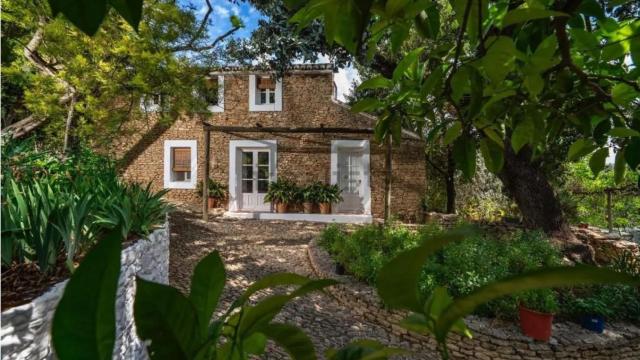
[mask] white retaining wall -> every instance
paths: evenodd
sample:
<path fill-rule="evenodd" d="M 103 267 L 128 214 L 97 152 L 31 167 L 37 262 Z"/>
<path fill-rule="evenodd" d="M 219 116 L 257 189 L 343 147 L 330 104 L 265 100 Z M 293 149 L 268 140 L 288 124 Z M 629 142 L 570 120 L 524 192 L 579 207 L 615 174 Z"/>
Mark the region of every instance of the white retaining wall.
<path fill-rule="evenodd" d="M 135 277 L 138 276 L 151 281 L 168 284 L 169 268 L 169 227 L 167 222 L 163 227 L 156 230 L 148 236 L 148 240 L 141 239 L 121 252 L 121 267 L 118 291 L 116 301 L 116 341 L 113 355 L 113 359 L 146 359 L 147 357 L 143 344 L 136 334 L 133 313 L 133 306 L 135 294 Z M 53 351 L 50 342 L 50 329 L 54 311 L 67 283 L 67 279 L 53 286 L 45 293 L 29 303 L 9 309 L 1 314 L 1 356 L 3 360 L 14 360 L 22 359 L 37 360 L 54 358 Z"/>

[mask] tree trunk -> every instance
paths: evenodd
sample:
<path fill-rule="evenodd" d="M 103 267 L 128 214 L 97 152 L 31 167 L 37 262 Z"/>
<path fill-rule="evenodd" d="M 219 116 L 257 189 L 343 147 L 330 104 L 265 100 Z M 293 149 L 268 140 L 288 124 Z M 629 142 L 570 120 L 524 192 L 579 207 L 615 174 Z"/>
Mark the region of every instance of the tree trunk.
<path fill-rule="evenodd" d="M 386 140 L 385 159 L 385 186 L 384 190 L 385 194 L 384 201 L 384 223 L 388 224 L 391 212 L 391 192 L 392 170 L 392 139 L 389 135 Z"/>
<path fill-rule="evenodd" d="M 63 153 L 67 155 L 72 152 L 71 150 L 76 143 L 75 134 L 75 110 L 76 96 L 72 97 L 67 116 L 66 121 L 65 127 L 63 149 Z"/>
<path fill-rule="evenodd" d="M 456 210 L 456 199 L 455 176 L 455 163 L 453 158 L 453 154 L 452 147 L 448 147 L 447 152 L 447 166 L 445 179 L 446 185 L 447 202 L 446 205 L 446 213 L 451 214 L 455 214 Z"/>
<path fill-rule="evenodd" d="M 574 236 L 565 220 L 560 203 L 545 175 L 539 167 L 530 161 L 531 155 L 531 149 L 527 147 L 523 148 L 517 155 L 510 146 L 506 145 L 504 153 L 504 167 L 498 175 L 508 194 L 516 203 L 522 215 L 526 227 L 542 230 L 556 241 L 560 242 L 565 253 L 569 259 L 575 261 L 593 263 L 594 259 L 593 249 L 588 245 L 582 243 Z M 505 144 L 510 144 L 510 141 L 505 141 Z"/>

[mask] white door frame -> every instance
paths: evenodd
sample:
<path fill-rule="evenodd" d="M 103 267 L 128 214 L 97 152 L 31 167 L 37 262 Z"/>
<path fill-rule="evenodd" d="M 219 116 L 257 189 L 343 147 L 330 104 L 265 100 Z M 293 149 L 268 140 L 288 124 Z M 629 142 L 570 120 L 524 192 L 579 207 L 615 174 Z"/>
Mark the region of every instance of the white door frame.
<path fill-rule="evenodd" d="M 236 212 L 240 210 L 242 195 L 240 182 L 241 158 L 240 154 L 243 148 L 258 149 L 266 149 L 270 151 L 270 182 L 276 181 L 277 177 L 277 140 L 229 140 L 229 178 L 228 182 L 229 186 L 229 212 Z"/>
<path fill-rule="evenodd" d="M 361 149 L 363 154 L 362 159 L 362 166 L 364 175 L 362 181 L 363 206 L 365 215 L 371 215 L 371 199 L 370 176 L 370 145 L 369 140 L 332 140 L 331 145 L 331 184 L 333 185 L 338 183 L 338 152 L 340 148 L 357 149 Z M 332 211 L 335 212 L 336 207 L 332 207 Z"/>

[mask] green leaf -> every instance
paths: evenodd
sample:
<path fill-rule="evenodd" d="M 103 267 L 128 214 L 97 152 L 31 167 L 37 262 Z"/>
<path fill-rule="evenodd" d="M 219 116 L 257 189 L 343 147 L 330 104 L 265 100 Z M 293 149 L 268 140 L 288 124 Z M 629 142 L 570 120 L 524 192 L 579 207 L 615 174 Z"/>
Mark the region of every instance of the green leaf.
<path fill-rule="evenodd" d="M 152 358 L 169 359 L 190 359 L 194 357 L 202 341 L 197 313 L 190 301 L 176 289 L 169 286 L 152 282 L 137 277 L 136 282 L 136 292 L 134 306 L 135 323 L 138 336 L 144 341 L 151 341 L 148 350 Z"/>
<path fill-rule="evenodd" d="M 583 0 L 580 5 L 578 9 L 579 13 L 584 15 L 601 19 L 605 17 L 604 10 L 596 0 Z"/>
<path fill-rule="evenodd" d="M 539 73 L 535 72 L 530 72 L 525 75 L 524 80 L 524 84 L 528 91 L 531 98 L 535 99 L 542 91 L 544 88 L 544 81 Z"/>
<path fill-rule="evenodd" d="M 570 30 L 571 36 L 575 43 L 575 47 L 580 50 L 589 51 L 595 51 L 599 49 L 599 42 L 596 36 L 592 33 L 581 29 L 574 28 Z"/>
<path fill-rule="evenodd" d="M 388 88 L 392 88 L 394 84 L 392 80 L 388 79 L 383 76 L 376 76 L 365 81 L 357 87 L 358 92 L 359 91 L 370 89 Z"/>
<path fill-rule="evenodd" d="M 426 302 L 424 306 L 424 313 L 428 315 L 432 319 L 438 319 L 449 305 L 453 303 L 453 298 L 448 293 L 446 287 L 440 286 L 435 289 Z M 462 334 L 469 338 L 472 337 L 471 331 L 467 327 L 463 319 L 460 319 L 453 324 L 452 329 L 457 332 Z M 435 331 L 431 332 L 435 334 Z"/>
<path fill-rule="evenodd" d="M 471 92 L 470 75 L 470 68 L 467 66 L 463 66 L 454 73 L 451 79 L 451 95 L 454 101 L 459 102 L 463 95 Z"/>
<path fill-rule="evenodd" d="M 629 137 L 640 137 L 640 133 L 636 130 L 629 128 L 621 127 L 617 127 L 612 129 L 607 133 L 611 136 L 620 138 Z"/>
<path fill-rule="evenodd" d="M 427 98 L 427 95 L 437 95 L 436 89 L 440 89 L 442 85 L 443 79 L 443 67 L 437 67 L 434 71 L 429 74 L 423 84 L 423 86 L 420 92 L 420 96 L 423 98 Z"/>
<path fill-rule="evenodd" d="M 603 170 L 605 166 L 605 162 L 609 152 L 608 148 L 601 148 L 594 152 L 589 161 L 589 166 L 595 177 Z"/>
<path fill-rule="evenodd" d="M 509 26 L 515 24 L 532 20 L 548 18 L 553 16 L 556 17 L 564 17 L 568 16 L 567 14 L 562 12 L 543 9 L 533 8 L 520 8 L 509 11 L 504 17 L 502 23 L 503 27 Z"/>
<path fill-rule="evenodd" d="M 138 26 L 142 16 L 143 0 L 109 0 L 110 5 L 138 32 Z"/>
<path fill-rule="evenodd" d="M 524 291 L 547 288 L 583 285 L 620 283 L 618 284 L 640 285 L 640 278 L 635 277 L 606 268 L 601 268 L 583 265 L 577 265 L 573 267 L 558 267 L 536 270 L 491 283 L 481 287 L 467 295 L 454 301 L 442 314 L 436 321 L 436 338 L 440 341 L 444 341 L 453 324 L 474 311 L 476 307 L 499 297 Z"/>
<path fill-rule="evenodd" d="M 637 170 L 640 165 L 640 138 L 633 137 L 624 149 L 625 153 L 625 158 L 627 163 L 633 171 Z"/>
<path fill-rule="evenodd" d="M 615 184 L 620 184 L 624 178 L 624 177 L 626 170 L 625 158 L 624 154 L 624 150 L 619 150 L 616 154 L 614 166 L 614 180 Z"/>
<path fill-rule="evenodd" d="M 292 273 L 274 273 L 265 276 L 258 280 L 248 287 L 246 291 L 234 302 L 239 306 L 245 303 L 252 295 L 261 290 L 280 286 L 295 285 L 302 285 L 308 282 L 309 278 L 304 276 Z"/>
<path fill-rule="evenodd" d="M 203 336 L 206 336 L 209 323 L 215 310 L 226 281 L 226 277 L 224 265 L 217 251 L 214 251 L 201 260 L 196 266 L 192 278 L 189 299 L 195 308 L 201 328 Z"/>
<path fill-rule="evenodd" d="M 529 119 L 527 119 L 518 123 L 511 136 L 511 141 L 512 147 L 516 154 L 527 144 L 532 142 L 532 136 L 534 132 L 534 123 Z"/>
<path fill-rule="evenodd" d="M 415 19 L 416 28 L 423 37 L 430 39 L 435 39 L 438 37 L 440 30 L 440 13 L 436 5 L 432 5 L 425 10 L 420 12 Z"/>
<path fill-rule="evenodd" d="M 607 44 L 602 48 L 601 59 L 602 61 L 606 62 L 621 58 L 622 58 L 627 54 L 627 50 L 624 45 L 624 42 L 619 42 L 617 43 Z"/>
<path fill-rule="evenodd" d="M 630 85 L 623 83 L 618 83 L 613 87 L 612 92 L 612 98 L 613 102 L 621 106 L 626 106 L 634 100 L 639 98 L 640 94 Z"/>
<path fill-rule="evenodd" d="M 403 22 L 397 23 L 391 26 L 390 32 L 391 50 L 394 53 L 400 50 L 400 48 L 409 35 L 410 28 L 410 24 Z"/>
<path fill-rule="evenodd" d="M 460 121 L 455 121 L 452 125 L 452 126 L 448 128 L 444 135 L 443 140 L 444 145 L 448 145 L 450 144 L 461 134 L 462 130 L 462 125 Z"/>
<path fill-rule="evenodd" d="M 492 83 L 497 84 L 501 83 L 510 72 L 514 70 L 515 60 L 519 53 L 514 44 L 511 38 L 504 36 L 500 36 L 496 38 L 491 38 L 487 40 L 488 48 L 486 55 L 482 58 L 481 65 L 487 76 L 487 77 Z"/>
<path fill-rule="evenodd" d="M 408 353 L 406 350 L 397 348 L 387 347 L 379 342 L 372 340 L 356 340 L 346 345 L 338 350 L 331 348 L 326 351 L 325 355 L 327 359 L 332 360 L 385 360 L 395 355 L 400 355 Z"/>
<path fill-rule="evenodd" d="M 364 98 L 356 103 L 351 107 L 351 111 L 354 113 L 373 111 L 383 107 L 384 103 L 379 100 L 375 98 Z"/>
<path fill-rule="evenodd" d="M 461 136 L 456 139 L 453 148 L 453 157 L 457 167 L 463 172 L 465 178 L 470 179 L 474 176 L 476 169 L 476 145 L 474 140 L 466 136 Z"/>
<path fill-rule="evenodd" d="M 596 147 L 592 140 L 580 138 L 570 146 L 568 153 L 568 161 L 575 161 L 588 154 L 592 152 Z"/>
<path fill-rule="evenodd" d="M 108 8 L 107 4 L 107 0 L 48 0 L 54 16 L 61 13 L 72 23 L 85 33 L 91 36 L 95 34 L 100 26 L 107 13 Z"/>
<path fill-rule="evenodd" d="M 488 170 L 494 173 L 499 173 L 503 166 L 504 162 L 504 158 L 503 149 L 499 145 L 495 143 L 491 140 L 487 138 L 480 139 L 480 150 L 484 160 L 486 166 Z"/>
<path fill-rule="evenodd" d="M 115 302 L 120 270 L 121 235 L 118 227 L 93 247 L 87 254 L 68 282 L 61 299 L 57 306 L 52 323 L 52 340 L 57 356 L 62 359 L 99 359 L 104 360 L 111 359 L 115 341 L 116 325 Z"/>
<path fill-rule="evenodd" d="M 385 6 L 385 10 L 386 14 L 388 17 L 392 17 L 398 13 L 400 11 L 406 6 L 407 6 L 410 1 L 411 0 L 387 0 Z"/>
<path fill-rule="evenodd" d="M 411 67 L 415 65 L 418 61 L 420 56 L 424 51 L 424 47 L 420 47 L 415 49 L 410 52 L 399 62 L 394 70 L 392 78 L 396 82 L 401 80 L 407 73 Z"/>
<path fill-rule="evenodd" d="M 271 323 L 259 329 L 259 331 L 265 335 L 288 352 L 292 359 L 297 360 L 315 360 L 316 358 L 314 346 L 310 339 L 302 330 L 295 326 L 287 324 Z"/>
<path fill-rule="evenodd" d="M 422 270 L 427 259 L 436 252 L 448 244 L 456 241 L 460 241 L 471 234 L 468 228 L 464 229 L 458 229 L 426 239 L 419 247 L 403 252 L 384 265 L 380 271 L 377 280 L 377 290 L 379 295 L 386 305 L 392 308 L 402 308 L 411 310 L 417 312 L 421 312 L 423 307 L 419 299 L 417 286 Z"/>

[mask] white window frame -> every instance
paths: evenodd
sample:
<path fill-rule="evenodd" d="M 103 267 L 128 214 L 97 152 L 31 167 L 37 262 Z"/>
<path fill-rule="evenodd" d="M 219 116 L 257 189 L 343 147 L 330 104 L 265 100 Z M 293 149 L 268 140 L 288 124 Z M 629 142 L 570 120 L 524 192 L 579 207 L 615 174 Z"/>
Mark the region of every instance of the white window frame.
<path fill-rule="evenodd" d="M 370 175 L 370 145 L 369 140 L 331 140 L 331 166 L 330 183 L 333 185 L 338 183 L 338 150 L 341 148 L 359 148 L 363 151 L 362 164 L 364 176 L 362 184 L 363 192 L 363 199 L 364 215 L 371 215 L 371 198 Z M 336 207 L 332 207 L 334 211 Z"/>
<path fill-rule="evenodd" d="M 224 76 L 222 75 L 217 75 L 218 87 L 218 104 L 216 105 L 208 105 L 207 109 L 211 112 L 224 112 Z"/>
<path fill-rule="evenodd" d="M 256 104 L 257 89 L 256 86 L 256 77 L 261 75 L 251 74 L 253 75 L 249 75 L 249 111 L 257 112 L 262 111 L 282 111 L 282 79 L 276 79 L 275 96 L 275 103 L 271 104 Z"/>
<path fill-rule="evenodd" d="M 198 178 L 197 173 L 197 140 L 165 140 L 164 145 L 164 188 L 171 189 L 196 189 L 196 182 Z M 172 155 L 172 148 L 184 148 L 186 147 L 190 148 L 191 158 L 191 177 L 189 181 L 172 181 L 172 163 L 171 159 Z"/>
<path fill-rule="evenodd" d="M 242 195 L 240 179 L 241 175 L 241 151 L 246 148 L 255 149 L 268 149 L 270 152 L 270 182 L 277 181 L 277 140 L 229 140 L 229 178 L 228 182 L 229 188 L 229 212 L 239 211 L 240 207 L 240 199 Z"/>

